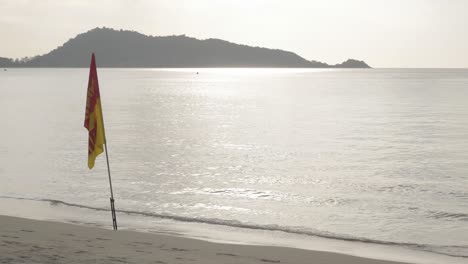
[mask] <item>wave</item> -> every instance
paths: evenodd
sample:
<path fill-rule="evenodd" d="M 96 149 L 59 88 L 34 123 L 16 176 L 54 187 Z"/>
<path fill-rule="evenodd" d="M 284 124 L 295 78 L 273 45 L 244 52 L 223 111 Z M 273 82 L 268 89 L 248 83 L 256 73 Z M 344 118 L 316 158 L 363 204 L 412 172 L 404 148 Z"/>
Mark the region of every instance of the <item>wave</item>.
<path fill-rule="evenodd" d="M 418 250 L 430 252 L 458 258 L 468 258 L 468 245 L 464 246 L 456 245 L 438 245 L 396 242 L 349 236 L 350 235 L 339 234 L 302 227 L 280 226 L 275 224 L 261 225 L 243 222 L 236 220 L 229 220 L 213 218 L 194 217 L 190 217 L 175 215 L 164 213 L 157 213 L 137 211 L 127 210 L 116 210 L 116 212 L 125 214 L 166 219 L 183 222 L 199 223 L 248 229 L 267 231 L 278 231 L 287 233 L 325 238 L 339 240 L 364 243 L 406 247 Z M 33 198 L 6 196 L 0 196 L 0 199 L 6 199 L 25 200 L 43 202 L 47 202 L 54 206 L 60 205 L 91 210 L 109 212 L 108 208 L 95 207 L 86 205 L 71 203 L 59 200 L 42 198 Z M 457 252 L 452 252 L 455 248 Z"/>
<path fill-rule="evenodd" d="M 468 214 L 462 213 L 455 213 L 439 211 L 429 211 L 429 217 L 436 219 L 450 219 L 455 220 L 468 221 Z"/>

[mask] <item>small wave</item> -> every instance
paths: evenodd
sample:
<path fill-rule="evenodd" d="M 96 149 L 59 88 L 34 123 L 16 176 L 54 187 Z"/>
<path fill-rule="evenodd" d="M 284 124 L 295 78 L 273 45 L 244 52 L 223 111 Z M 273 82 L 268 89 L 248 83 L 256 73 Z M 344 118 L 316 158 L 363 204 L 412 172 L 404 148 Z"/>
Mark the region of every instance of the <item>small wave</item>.
<path fill-rule="evenodd" d="M 225 188 L 221 189 L 205 188 L 185 188 L 178 191 L 171 192 L 171 194 L 189 194 L 208 195 L 229 196 L 237 198 L 257 199 L 261 199 L 270 200 L 281 202 L 286 201 L 293 203 L 299 202 L 303 202 L 311 204 L 316 204 L 332 206 L 343 205 L 354 201 L 349 199 L 344 199 L 336 197 L 322 199 L 314 197 L 314 198 L 299 195 L 268 190 L 247 189 L 243 188 Z"/>
<path fill-rule="evenodd" d="M 257 199 L 261 198 L 262 199 L 274 200 L 279 201 L 286 200 L 293 200 L 298 198 L 298 196 L 266 190 L 247 189 L 239 188 L 228 188 L 220 189 L 204 188 L 200 189 L 196 188 L 185 188 L 184 190 L 172 192 L 171 194 L 192 194 L 213 195 L 228 196 L 246 198 Z"/>
<path fill-rule="evenodd" d="M 453 196 L 456 197 L 464 199 L 468 199 L 468 193 L 466 192 L 449 192 L 448 194 Z"/>
<path fill-rule="evenodd" d="M 318 237 L 355 242 L 395 246 L 401 246 L 408 247 L 413 249 L 431 252 L 453 257 L 468 258 L 468 254 L 455 252 L 457 253 L 452 252 L 452 249 L 458 249 L 462 252 L 468 252 L 468 246 L 448 245 L 433 245 L 427 244 L 405 243 L 378 240 L 339 234 L 307 228 L 301 227 L 279 226 L 274 224 L 262 225 L 247 223 L 236 220 L 228 220 L 213 218 L 208 218 L 188 217 L 162 213 L 156 213 L 126 210 L 116 210 L 116 212 L 131 215 L 135 215 L 148 217 L 152 217 L 177 221 L 207 224 L 233 227 L 238 228 L 258 230 L 269 231 L 277 231 L 294 234 Z M 53 199 L 17 197 L 5 196 L 0 196 L 0 198 L 8 199 L 25 200 L 44 202 L 48 202 L 53 206 L 61 205 L 98 211 L 109 211 L 109 209 L 78 204 Z"/>
<path fill-rule="evenodd" d="M 439 211 L 429 211 L 429 217 L 435 219 L 446 219 L 455 220 L 468 221 L 468 214 L 462 213 L 455 213 Z"/>
<path fill-rule="evenodd" d="M 378 191 L 385 192 L 409 192 L 414 190 L 415 188 L 416 190 L 416 186 L 408 184 L 397 184 L 399 185 L 391 186 L 384 186 L 379 188 Z"/>

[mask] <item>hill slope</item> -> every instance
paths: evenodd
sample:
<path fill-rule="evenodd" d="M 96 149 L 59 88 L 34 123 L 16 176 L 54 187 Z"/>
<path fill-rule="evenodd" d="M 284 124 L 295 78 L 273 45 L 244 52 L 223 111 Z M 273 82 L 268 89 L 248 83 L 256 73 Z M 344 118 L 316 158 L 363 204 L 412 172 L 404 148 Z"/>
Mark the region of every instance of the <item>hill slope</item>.
<path fill-rule="evenodd" d="M 218 39 L 211 39 L 201 40 L 184 36 L 174 36 L 158 37 L 148 36 L 132 31 L 121 31 L 105 28 L 95 28 L 68 41 L 61 46 L 44 55 L 17 61 L 5 58 L 0 58 L 0 67 L 89 67 L 90 53 L 95 51 L 99 67 L 137 67 L 160 68 L 165 67 L 169 68 L 212 67 L 287 67 L 310 68 L 329 68 L 333 67 L 352 68 L 370 68 L 364 61 L 349 60 L 341 64 L 331 65 L 315 61 L 309 61 L 291 52 L 236 44 Z"/>

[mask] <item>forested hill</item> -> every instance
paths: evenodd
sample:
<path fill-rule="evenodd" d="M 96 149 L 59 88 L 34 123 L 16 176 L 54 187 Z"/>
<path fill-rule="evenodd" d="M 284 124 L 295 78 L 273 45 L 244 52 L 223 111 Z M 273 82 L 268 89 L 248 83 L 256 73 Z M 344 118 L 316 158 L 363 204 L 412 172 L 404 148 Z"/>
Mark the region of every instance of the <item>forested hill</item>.
<path fill-rule="evenodd" d="M 181 68 L 214 67 L 276 67 L 313 68 L 370 68 L 365 62 L 351 59 L 336 65 L 330 65 L 321 62 L 307 60 L 292 52 L 276 49 L 271 49 L 237 44 L 218 39 L 211 39 L 201 40 L 183 35 L 179 36 L 147 36 L 134 31 L 118 30 L 106 28 L 96 28 L 87 32 L 80 34 L 48 53 L 40 56 L 18 60 L 0 58 L 0 67 L 89 67 L 91 52 L 95 53 L 99 67 L 133 67 L 156 68 Z"/>

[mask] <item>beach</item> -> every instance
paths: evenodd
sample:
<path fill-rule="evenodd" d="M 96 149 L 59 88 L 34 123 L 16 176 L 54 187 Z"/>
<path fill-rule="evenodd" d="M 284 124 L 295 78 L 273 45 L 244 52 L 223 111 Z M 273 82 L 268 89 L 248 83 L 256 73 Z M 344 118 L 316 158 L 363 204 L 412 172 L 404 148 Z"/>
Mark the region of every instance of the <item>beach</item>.
<path fill-rule="evenodd" d="M 207 264 L 211 263 L 412 264 L 468 264 L 468 35 L 468 1 L 303 0 L 195 1 L 114 0 L 110 1 L 0 0 L 0 31 L 5 40 L 0 47 L 0 106 L 1 118 L 0 141 L 0 264 L 127 263 Z"/>
<path fill-rule="evenodd" d="M 280 247 L 229 244 L 215 243 L 188 238 L 161 234 L 154 234 L 122 230 L 116 231 L 100 228 L 46 221 L 33 220 L 7 216 L 0 216 L 0 263 L 264 263 L 318 263 L 337 264 L 341 263 L 354 264 L 395 264 L 400 262 L 369 259 L 340 254 Z"/>

